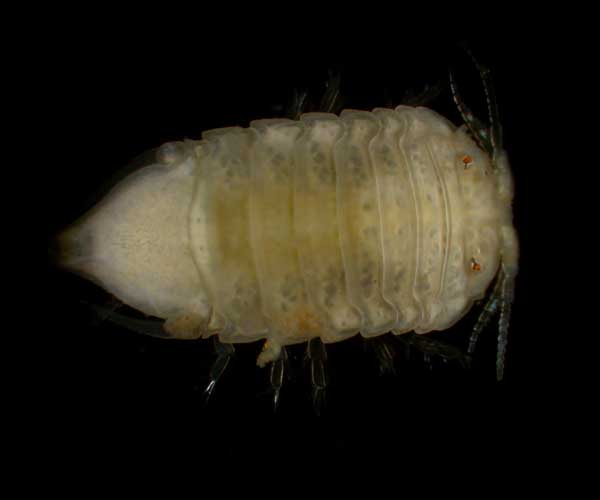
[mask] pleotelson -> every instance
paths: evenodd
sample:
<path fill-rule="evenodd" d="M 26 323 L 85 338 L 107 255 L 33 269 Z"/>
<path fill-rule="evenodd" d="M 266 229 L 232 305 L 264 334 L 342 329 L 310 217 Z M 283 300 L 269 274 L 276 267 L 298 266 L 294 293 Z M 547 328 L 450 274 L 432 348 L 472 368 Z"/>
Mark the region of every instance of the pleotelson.
<path fill-rule="evenodd" d="M 342 340 L 359 332 L 368 337 L 391 331 L 398 333 L 414 330 L 420 333 L 448 328 L 464 314 L 474 299 L 479 298 L 496 271 L 498 244 L 493 233 L 485 232 L 495 218 L 491 181 L 485 176 L 490 161 L 462 131 L 429 109 L 400 106 L 394 110 L 344 111 L 340 116 L 318 113 L 304 114 L 300 120 L 260 120 L 251 123 L 249 128 L 228 128 L 205 132 L 197 148 L 197 177 L 189 218 L 191 247 L 213 309 L 210 327 L 225 342 L 247 342 L 266 337 L 285 345 L 320 336 L 326 343 Z M 472 262 L 486 263 L 482 273 L 471 274 Z M 461 157 L 477 163 L 478 169 L 469 171 Z"/>

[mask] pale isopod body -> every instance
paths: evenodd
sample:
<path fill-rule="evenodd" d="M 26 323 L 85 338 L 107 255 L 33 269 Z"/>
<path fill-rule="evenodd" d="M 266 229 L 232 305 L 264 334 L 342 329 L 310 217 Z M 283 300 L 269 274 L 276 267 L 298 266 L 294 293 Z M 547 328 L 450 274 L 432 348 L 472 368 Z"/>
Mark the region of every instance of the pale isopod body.
<path fill-rule="evenodd" d="M 123 180 L 93 209 L 60 235 L 61 264 L 91 279 L 131 307 L 165 320 L 164 331 L 173 338 L 196 338 L 218 335 L 221 342 L 235 343 L 267 340 L 258 360 L 259 366 L 277 359 L 283 346 L 318 338 L 327 343 L 341 341 L 360 332 L 365 337 L 413 331 L 420 333 L 448 329 L 481 298 L 501 267 L 505 282 L 517 275 L 518 245 L 512 222 L 512 179 L 505 153 L 499 150 L 493 157 L 481 150 L 467 133 L 428 108 L 403 106 L 369 112 L 348 110 L 340 114 L 308 113 L 295 120 L 276 119 L 251 122 L 249 128 L 236 127 L 206 131 L 201 139 L 166 144 L 158 150 L 156 161 Z"/>

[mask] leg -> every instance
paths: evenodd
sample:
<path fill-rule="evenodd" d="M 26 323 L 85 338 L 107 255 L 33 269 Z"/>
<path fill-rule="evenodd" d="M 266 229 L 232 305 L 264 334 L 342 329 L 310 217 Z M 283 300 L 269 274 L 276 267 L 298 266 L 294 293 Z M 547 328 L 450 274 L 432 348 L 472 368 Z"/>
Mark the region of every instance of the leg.
<path fill-rule="evenodd" d="M 157 319 L 140 319 L 124 315 L 116 312 L 117 308 L 106 309 L 105 307 L 96 305 L 84 300 L 78 302 L 83 306 L 89 308 L 93 315 L 92 326 L 96 327 L 106 320 L 110 322 L 134 332 L 144 335 L 160 338 L 172 338 L 164 329 L 164 321 Z"/>
<path fill-rule="evenodd" d="M 406 333 L 396 337 L 408 347 L 412 347 L 423 353 L 424 358 L 429 367 L 431 363 L 431 356 L 440 357 L 444 362 L 451 361 L 456 361 L 465 368 L 470 367 L 470 357 L 466 355 L 458 348 L 450 344 L 431 338 L 427 336 L 413 333 Z"/>
<path fill-rule="evenodd" d="M 508 330 L 514 296 L 515 278 L 511 275 L 505 275 L 502 288 L 500 302 L 500 313 L 498 337 L 498 347 L 496 365 L 496 372 L 497 382 L 503 379 L 506 349 L 508 340 Z"/>
<path fill-rule="evenodd" d="M 489 137 L 492 149 L 495 152 L 502 149 L 502 130 L 500 122 L 496 96 L 490 71 L 487 67 L 480 65 L 467 45 L 464 43 L 463 48 L 470 58 L 476 67 L 480 75 L 485 94 L 488 111 L 488 117 L 490 124 L 490 130 Z"/>
<path fill-rule="evenodd" d="M 307 107 L 308 96 L 308 92 L 305 90 L 300 90 L 294 89 L 294 93 L 285 113 L 286 117 L 293 120 L 298 120 L 301 114 L 305 112 Z"/>
<path fill-rule="evenodd" d="M 412 90 L 408 90 L 405 94 L 402 100 L 402 105 L 413 106 L 426 106 L 429 104 L 441 94 L 442 88 L 442 82 L 438 82 L 438 83 L 432 86 L 426 85 L 423 91 L 416 95 Z"/>
<path fill-rule="evenodd" d="M 288 358 L 286 348 L 282 347 L 279 358 L 272 362 L 270 372 L 270 381 L 273 393 L 273 399 L 274 411 L 277 411 L 280 393 L 288 363 Z"/>
<path fill-rule="evenodd" d="M 497 279 L 495 287 L 481 313 L 471 335 L 468 351 L 469 354 L 473 354 L 476 347 L 477 340 L 481 332 L 487 325 L 495 313 L 500 309 L 500 316 L 498 324 L 497 355 L 496 364 L 496 377 L 499 382 L 503 379 L 506 349 L 508 341 L 508 331 L 510 320 L 512 305 L 514 299 L 515 277 L 513 274 L 509 274 L 501 270 Z"/>
<path fill-rule="evenodd" d="M 212 366 L 209 373 L 209 382 L 204 392 L 205 404 L 208 403 L 216 385 L 225 371 L 231 358 L 234 354 L 235 350 L 234 349 L 233 344 L 223 343 L 220 342 L 217 335 L 213 335 L 213 340 L 215 351 L 217 357 Z"/>
<path fill-rule="evenodd" d="M 478 339 L 482 331 L 488 324 L 498 309 L 498 306 L 501 300 L 504 276 L 501 271 L 497 277 L 495 285 L 483 309 L 480 314 L 471 334 L 468 349 L 468 354 L 471 355 L 474 353 Z"/>
<path fill-rule="evenodd" d="M 325 401 L 325 394 L 327 383 L 327 379 L 325 365 L 327 358 L 325 347 L 320 338 L 312 338 L 307 344 L 306 358 L 310 364 L 310 372 L 312 389 L 313 407 L 316 414 L 320 415 L 322 407 Z"/>
<path fill-rule="evenodd" d="M 493 157 L 502 149 L 502 128 L 500 122 L 496 96 L 490 71 L 487 67 L 481 66 L 465 43 L 462 47 L 463 48 L 477 69 L 479 73 L 485 94 L 488 111 L 489 126 L 484 125 L 469 109 L 465 104 L 459 93 L 456 83 L 453 70 L 449 70 L 450 85 L 454 101 L 461 115 L 471 134 L 481 147 L 485 150 Z"/>
<path fill-rule="evenodd" d="M 432 371 L 433 369 L 433 365 L 431 357 L 431 355 L 425 352 L 423 354 L 423 359 L 429 371 Z"/>
<path fill-rule="evenodd" d="M 387 374 L 387 373 L 396 375 L 394 362 L 395 356 L 395 350 L 389 339 L 389 334 L 373 338 L 365 341 L 365 345 L 369 348 L 373 350 L 378 360 L 379 364 L 380 375 Z"/>
<path fill-rule="evenodd" d="M 121 308 L 124 304 L 114 296 L 110 296 L 106 302 L 103 306 L 97 306 L 93 308 L 95 314 L 93 320 L 92 318 L 91 326 L 95 328 L 111 317 L 117 310 Z"/>
<path fill-rule="evenodd" d="M 481 148 L 488 152 L 491 156 L 493 152 L 489 137 L 488 128 L 470 111 L 459 93 L 452 68 L 449 73 L 450 84 L 452 96 L 462 118 L 473 138 Z"/>
<path fill-rule="evenodd" d="M 337 113 L 341 111 L 342 105 L 342 100 L 340 94 L 340 86 L 341 78 L 340 74 L 330 71 L 328 79 L 326 83 L 326 90 L 322 98 L 318 109 L 320 112 Z"/>
<path fill-rule="evenodd" d="M 342 99 L 340 95 L 340 74 L 330 71 L 328 79 L 325 85 L 326 89 L 316 110 L 320 112 L 337 113 L 342 109 Z M 315 109 L 315 104 L 309 101 L 308 91 L 304 89 L 302 90 L 295 90 L 291 101 L 284 115 L 293 120 L 298 120 L 303 113 Z"/>

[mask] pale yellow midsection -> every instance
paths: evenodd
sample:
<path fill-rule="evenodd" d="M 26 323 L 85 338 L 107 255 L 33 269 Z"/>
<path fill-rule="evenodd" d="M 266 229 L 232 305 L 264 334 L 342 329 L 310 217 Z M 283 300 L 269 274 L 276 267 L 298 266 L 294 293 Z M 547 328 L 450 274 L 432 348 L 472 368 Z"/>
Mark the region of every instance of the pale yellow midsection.
<path fill-rule="evenodd" d="M 433 112 L 420 108 L 399 107 L 395 110 L 376 110 L 372 113 L 347 111 L 340 116 L 307 113 L 297 122 L 289 120 L 260 120 L 249 127 L 206 132 L 199 150 L 199 177 L 190 217 L 192 240 L 204 279 L 208 285 L 222 339 L 235 342 L 267 338 L 283 345 L 317 337 L 332 343 L 359 332 L 365 336 L 411 331 L 424 332 L 448 327 L 464 313 L 472 300 L 472 279 L 469 274 L 469 253 L 477 250 L 485 238 L 487 246 L 495 244 L 480 229 L 468 226 L 477 202 L 464 200 L 459 156 L 463 143 L 455 144 L 455 128 Z"/>

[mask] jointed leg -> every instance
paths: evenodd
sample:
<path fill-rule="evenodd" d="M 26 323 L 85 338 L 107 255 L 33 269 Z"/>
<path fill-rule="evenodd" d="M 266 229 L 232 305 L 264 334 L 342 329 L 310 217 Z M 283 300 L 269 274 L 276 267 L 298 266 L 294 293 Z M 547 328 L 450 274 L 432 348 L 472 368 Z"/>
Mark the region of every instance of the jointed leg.
<path fill-rule="evenodd" d="M 471 111 L 466 105 L 459 92 L 452 69 L 449 70 L 450 85 L 452 96 L 462 118 L 473 138 L 481 148 L 492 154 L 493 152 L 489 136 L 488 129 Z"/>
<path fill-rule="evenodd" d="M 444 362 L 451 361 L 456 361 L 462 366 L 466 368 L 470 365 L 470 358 L 466 355 L 458 348 L 452 345 L 430 337 L 426 335 L 422 335 L 410 332 L 402 334 L 397 336 L 398 340 L 405 344 L 407 347 L 411 347 L 416 349 L 422 353 L 426 362 L 430 365 L 432 356 L 441 358 Z"/>
<path fill-rule="evenodd" d="M 336 113 L 341 111 L 342 101 L 340 94 L 340 84 L 341 78 L 339 73 L 330 72 L 328 80 L 326 84 L 326 90 L 322 98 L 318 109 L 321 112 Z"/>
<path fill-rule="evenodd" d="M 406 92 L 401 102 L 403 105 L 412 106 L 426 106 L 428 105 L 441 94 L 442 90 L 443 83 L 441 81 L 434 85 L 426 85 L 424 89 L 420 93 L 416 94 L 410 90 Z"/>
<path fill-rule="evenodd" d="M 395 366 L 394 362 L 395 356 L 395 350 L 388 337 L 385 335 L 383 336 L 375 337 L 366 341 L 366 345 L 374 352 L 378 360 L 380 373 L 382 375 L 388 373 L 395 374 Z"/>
<path fill-rule="evenodd" d="M 453 98 L 458 109 L 464 121 L 472 135 L 479 145 L 484 149 L 493 157 L 502 149 L 502 128 L 500 122 L 496 96 L 490 71 L 487 67 L 480 65 L 467 45 L 463 45 L 463 48 L 479 72 L 486 98 L 488 113 L 489 124 L 487 126 L 476 117 L 466 105 L 459 93 L 452 68 L 449 71 L 450 85 Z"/>
<path fill-rule="evenodd" d="M 487 326 L 494 315 L 499 309 L 500 313 L 498 325 L 497 354 L 496 365 L 496 376 L 498 381 L 502 380 L 504 371 L 505 357 L 508 339 L 508 332 L 513 301 L 514 299 L 515 275 L 508 274 L 501 270 L 499 274 L 494 288 L 476 323 L 471 335 L 469 344 L 468 353 L 471 354 L 475 351 L 477 340 L 483 329 Z"/>
<path fill-rule="evenodd" d="M 496 372 L 497 380 L 500 381 L 503 379 L 506 349 L 508 340 L 508 331 L 514 297 L 515 280 L 513 275 L 507 275 L 504 277 L 501 295 L 500 312 L 498 336 L 498 345 L 496 367 Z"/>
<path fill-rule="evenodd" d="M 231 358 L 234 354 L 235 350 L 232 344 L 220 342 L 217 335 L 213 335 L 213 340 L 214 348 L 217 356 L 209 372 L 209 382 L 204 392 L 205 402 L 206 404 L 208 402 L 212 394 L 217 383 L 225 371 Z"/>
<path fill-rule="evenodd" d="M 482 331 L 488 324 L 498 309 L 498 306 L 501 300 L 502 295 L 504 275 L 500 270 L 494 288 L 480 314 L 471 334 L 468 349 L 468 354 L 471 355 L 474 353 L 478 339 Z"/>
<path fill-rule="evenodd" d="M 274 411 L 276 411 L 278 407 L 281 388 L 283 384 L 285 373 L 288 366 L 288 358 L 286 348 L 282 347 L 279 357 L 272 362 L 270 370 L 270 381 L 273 393 L 273 399 Z"/>
<path fill-rule="evenodd" d="M 307 90 L 300 90 L 294 89 L 294 92 L 291 103 L 288 106 L 285 116 L 290 119 L 294 120 L 298 120 L 302 114 L 306 111 L 308 100 L 308 94 Z"/>
<path fill-rule="evenodd" d="M 487 67 L 481 65 L 476 59 L 468 46 L 464 45 L 463 48 L 468 55 L 479 72 L 485 93 L 488 110 L 488 116 L 490 123 L 490 128 L 489 139 L 491 143 L 492 151 L 496 152 L 502 148 L 502 130 L 500 122 L 496 96 L 492 78 L 490 71 Z"/>
<path fill-rule="evenodd" d="M 325 365 L 327 358 L 325 347 L 320 338 L 314 338 L 308 341 L 307 346 L 306 357 L 310 364 L 310 372 L 312 388 L 313 406 L 315 412 L 318 416 L 325 401 L 325 393 L 327 385 L 327 379 Z"/>
<path fill-rule="evenodd" d="M 338 113 L 342 107 L 342 99 L 340 93 L 340 84 L 341 78 L 339 73 L 330 72 L 326 85 L 325 91 L 317 108 L 317 112 Z M 287 107 L 285 114 L 286 117 L 297 121 L 303 113 L 315 108 L 315 104 L 309 101 L 308 90 L 294 90 L 294 94 L 291 102 Z"/>

